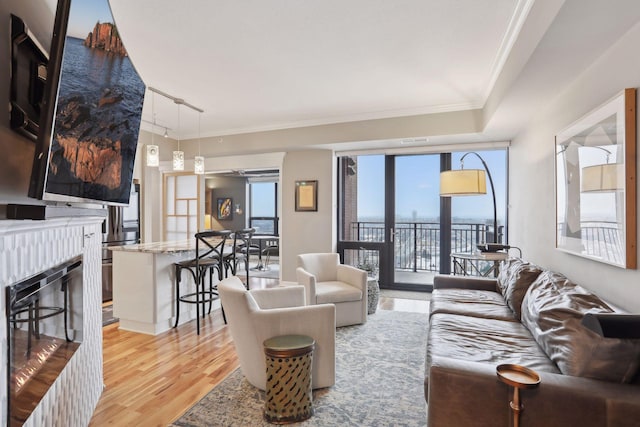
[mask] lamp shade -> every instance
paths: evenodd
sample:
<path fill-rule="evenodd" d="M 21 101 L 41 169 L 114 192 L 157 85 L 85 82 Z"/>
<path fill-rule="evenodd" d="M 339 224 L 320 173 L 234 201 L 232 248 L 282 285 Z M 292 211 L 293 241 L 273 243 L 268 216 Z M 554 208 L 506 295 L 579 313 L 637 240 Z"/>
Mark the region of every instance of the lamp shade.
<path fill-rule="evenodd" d="M 204 174 L 205 170 L 205 161 L 204 157 L 200 156 L 195 156 L 194 159 L 194 173 L 197 174 Z"/>
<path fill-rule="evenodd" d="M 440 177 L 440 196 L 446 197 L 472 195 L 486 194 L 486 176 L 484 170 L 474 169 L 462 169 L 460 170 L 453 170 L 441 172 Z"/>
<path fill-rule="evenodd" d="M 146 148 L 147 150 L 146 155 L 147 153 L 146 162 L 147 166 L 152 167 L 158 167 L 159 165 L 159 147 L 156 145 L 147 145 Z"/>
<path fill-rule="evenodd" d="M 624 181 L 624 168 L 621 164 L 614 163 L 584 167 L 581 171 L 581 192 L 609 192 L 623 189 Z"/>
<path fill-rule="evenodd" d="M 172 161 L 174 171 L 183 171 L 184 169 L 184 152 L 180 151 L 173 151 L 173 163 Z"/>

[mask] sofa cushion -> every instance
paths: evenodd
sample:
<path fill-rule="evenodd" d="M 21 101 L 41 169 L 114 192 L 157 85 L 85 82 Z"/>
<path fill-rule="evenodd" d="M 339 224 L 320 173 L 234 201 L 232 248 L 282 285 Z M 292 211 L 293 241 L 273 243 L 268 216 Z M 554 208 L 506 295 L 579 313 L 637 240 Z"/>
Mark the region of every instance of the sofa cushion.
<path fill-rule="evenodd" d="M 506 363 L 519 364 L 540 371 L 559 373 L 558 369 L 531 336 L 528 330 L 519 322 L 474 317 L 450 314 L 435 314 L 430 318 L 427 354 L 427 366 L 430 366 L 432 357 L 446 357 L 468 361 L 488 363 L 495 365 Z"/>
<path fill-rule="evenodd" d="M 497 285 L 505 300 L 509 307 L 513 310 L 514 314 L 517 319 L 521 319 L 521 308 L 522 302 L 527 291 L 530 286 L 540 274 L 543 271 L 538 267 L 522 260 L 518 258 L 511 258 L 501 262 L 500 272 L 497 279 Z"/>
<path fill-rule="evenodd" d="M 324 286 L 316 286 L 316 304 L 356 301 L 362 300 L 362 292 L 360 289 L 340 281 L 329 281 L 321 283 Z"/>
<path fill-rule="evenodd" d="M 430 301 L 430 316 L 436 313 L 444 313 L 465 315 L 476 317 L 498 319 L 508 321 L 517 321 L 512 311 L 507 305 L 501 294 L 497 292 L 493 291 L 469 289 L 446 289 L 435 289 L 432 293 Z"/>
<path fill-rule="evenodd" d="M 585 313 L 610 313 L 614 311 L 596 295 L 573 283 L 561 274 L 545 271 L 534 282 L 525 296 L 522 307 L 522 321 L 546 353 L 558 366 L 563 374 L 623 383 L 633 381 L 640 359 L 640 340 L 609 338 L 601 336 L 582 325 L 582 319 Z"/>

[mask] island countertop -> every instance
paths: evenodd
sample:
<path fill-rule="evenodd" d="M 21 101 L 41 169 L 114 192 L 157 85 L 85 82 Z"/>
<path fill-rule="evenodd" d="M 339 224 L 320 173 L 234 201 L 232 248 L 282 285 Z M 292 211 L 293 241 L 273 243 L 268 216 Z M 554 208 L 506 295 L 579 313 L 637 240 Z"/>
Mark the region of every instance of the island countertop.
<path fill-rule="evenodd" d="M 195 251 L 195 239 L 185 239 L 187 240 L 142 243 L 130 245 L 114 246 L 107 247 L 108 249 L 113 251 L 136 252 L 140 252 L 158 254 L 168 254 Z"/>

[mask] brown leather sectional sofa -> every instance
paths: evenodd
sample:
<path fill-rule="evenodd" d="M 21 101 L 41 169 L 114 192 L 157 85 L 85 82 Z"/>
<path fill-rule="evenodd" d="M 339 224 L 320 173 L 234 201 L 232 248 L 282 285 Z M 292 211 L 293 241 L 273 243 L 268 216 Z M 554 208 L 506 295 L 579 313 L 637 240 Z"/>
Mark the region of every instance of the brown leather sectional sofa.
<path fill-rule="evenodd" d="M 616 312 L 594 294 L 573 283 L 561 274 L 542 269 L 519 259 L 513 259 L 503 263 L 498 279 L 484 279 L 460 276 L 436 276 L 431 300 L 429 333 L 424 388 L 428 406 L 428 427 L 469 426 L 509 427 L 512 414 L 509 404 L 513 391 L 498 379 L 495 367 L 505 363 L 518 364 L 535 370 L 542 379 L 537 388 L 520 392 L 524 408 L 520 416 L 521 426 L 604 426 L 611 427 L 640 426 L 640 317 Z M 607 318 L 610 325 L 619 322 L 625 327 L 602 327 L 599 318 Z"/>

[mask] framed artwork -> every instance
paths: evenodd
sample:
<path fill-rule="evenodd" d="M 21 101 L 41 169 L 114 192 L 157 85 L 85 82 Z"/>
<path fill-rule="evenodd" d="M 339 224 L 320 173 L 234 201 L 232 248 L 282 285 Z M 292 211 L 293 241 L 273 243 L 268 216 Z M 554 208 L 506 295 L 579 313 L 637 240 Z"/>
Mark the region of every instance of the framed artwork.
<path fill-rule="evenodd" d="M 296 181 L 295 186 L 295 211 L 317 211 L 317 181 Z"/>
<path fill-rule="evenodd" d="M 232 208 L 233 204 L 232 202 L 232 198 L 217 198 L 217 220 L 228 220 L 232 219 Z"/>
<path fill-rule="evenodd" d="M 623 268 L 635 269 L 637 264 L 636 235 L 636 88 L 627 89 L 567 127 L 556 136 L 555 166 L 556 176 L 556 247 L 563 251 Z"/>

